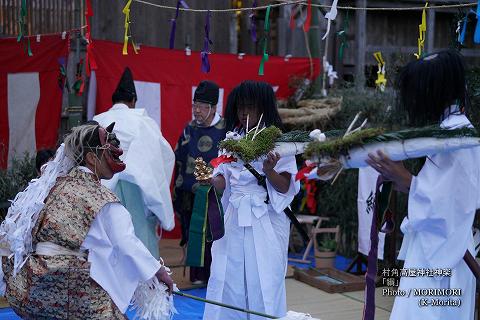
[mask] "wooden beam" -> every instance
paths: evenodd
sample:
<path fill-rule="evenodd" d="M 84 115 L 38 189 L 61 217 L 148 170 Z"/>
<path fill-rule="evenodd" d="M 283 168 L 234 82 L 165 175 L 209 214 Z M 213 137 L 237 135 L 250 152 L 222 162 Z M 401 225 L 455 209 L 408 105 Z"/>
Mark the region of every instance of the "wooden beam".
<path fill-rule="evenodd" d="M 431 9 L 432 10 L 427 10 L 427 29 L 425 49 L 427 54 L 433 52 L 435 47 L 434 41 L 435 35 L 435 10 Z"/>
<path fill-rule="evenodd" d="M 365 61 L 366 37 L 366 17 L 367 13 L 363 10 L 357 10 L 355 14 L 356 20 L 356 40 L 355 38 L 356 46 L 356 57 L 355 80 L 355 84 L 358 89 L 363 89 L 365 82 Z M 367 0 L 356 0 L 356 7 L 367 7 Z"/>

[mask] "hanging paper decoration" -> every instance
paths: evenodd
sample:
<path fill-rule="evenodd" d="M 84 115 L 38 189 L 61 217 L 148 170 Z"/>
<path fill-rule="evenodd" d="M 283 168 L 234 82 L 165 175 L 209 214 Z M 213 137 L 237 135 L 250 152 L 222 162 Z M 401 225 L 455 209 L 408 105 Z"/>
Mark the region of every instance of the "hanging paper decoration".
<path fill-rule="evenodd" d="M 210 10 L 207 13 L 205 25 L 205 29 L 204 46 L 203 50 L 201 53 L 201 68 L 202 72 L 207 73 L 210 71 L 210 65 L 208 57 L 209 51 L 209 45 L 213 44 L 209 37 L 210 25 L 210 17 L 211 15 Z"/>
<path fill-rule="evenodd" d="M 306 32 L 308 32 L 310 28 L 311 22 L 311 14 L 312 4 L 312 0 L 308 0 L 307 11 L 307 15 L 306 20 L 303 26 L 303 30 Z M 339 0 L 335 0 L 333 1 L 337 1 Z"/>
<path fill-rule="evenodd" d="M 177 3 L 175 18 L 171 19 L 171 30 L 169 42 L 169 48 L 172 49 L 174 48 L 175 37 L 176 25 L 176 21 L 179 15 L 180 8 L 180 4 L 184 9 L 188 9 L 189 8 L 185 1 L 181 0 L 178 0 Z"/>
<path fill-rule="evenodd" d="M 464 18 L 463 19 L 458 21 L 458 24 L 456 32 L 458 35 L 457 42 L 462 45 L 464 44 L 466 33 L 468 21 L 468 13 L 466 13 Z M 462 24 L 462 20 L 463 22 L 463 27 Z"/>
<path fill-rule="evenodd" d="M 72 88 L 77 96 L 81 96 L 83 94 L 85 85 L 83 79 L 82 73 L 83 65 L 83 59 L 80 59 L 79 63 L 77 65 L 76 76 L 76 80 L 73 85 Z"/>
<path fill-rule="evenodd" d="M 307 16 L 302 13 L 302 5 L 293 5 L 290 16 L 290 20 L 289 24 L 291 29 L 293 30 L 296 26 L 299 27 L 304 25 L 306 21 Z M 295 25 L 295 19 L 297 19 L 297 23 Z"/>
<path fill-rule="evenodd" d="M 480 0 L 478 0 L 477 9 L 476 13 L 477 23 L 475 28 L 474 37 L 474 43 L 479 44 L 480 44 Z"/>
<path fill-rule="evenodd" d="M 338 56 L 340 61 L 343 61 L 344 51 L 348 46 L 347 37 L 347 32 L 349 25 L 349 11 L 347 11 L 342 30 L 341 30 L 337 33 L 340 40 L 340 44 Z"/>
<path fill-rule="evenodd" d="M 334 0 L 331 7 L 330 11 L 325 15 L 325 17 L 327 20 L 327 29 L 325 34 L 322 39 L 323 40 L 325 40 L 327 37 L 329 33 L 331 25 L 331 22 L 335 20 L 337 15 L 337 6 L 338 0 Z"/>
<path fill-rule="evenodd" d="M 58 83 L 60 89 L 63 93 L 63 88 L 66 87 L 68 92 L 69 92 L 70 89 L 69 88 L 68 79 L 66 73 L 66 62 L 65 57 L 62 57 L 58 59 L 59 66 Z"/>
<path fill-rule="evenodd" d="M 86 56 L 85 60 L 86 66 L 86 75 L 90 77 L 91 71 L 92 70 L 96 70 L 97 68 L 96 62 L 92 53 L 93 45 L 91 37 L 90 18 L 91 17 L 93 16 L 93 12 L 90 0 L 86 0 L 85 18 L 86 22 L 86 32 L 85 37 L 87 42 L 86 51 Z"/>
<path fill-rule="evenodd" d="M 24 41 L 24 49 L 28 55 L 29 56 L 33 56 L 31 49 L 30 42 L 30 40 L 28 36 L 25 37 L 26 31 L 26 24 L 25 19 L 27 14 L 26 1 L 27 0 L 22 0 L 21 4 L 21 8 L 19 14 L 19 33 L 17 37 L 17 42 L 20 42 L 26 38 L 26 44 Z"/>
<path fill-rule="evenodd" d="M 130 31 L 130 8 L 132 1 L 133 0 L 128 0 L 128 1 L 123 10 L 122 11 L 125 15 L 125 20 L 124 25 L 125 29 L 124 38 L 124 43 L 122 53 L 124 55 L 128 55 L 128 43 L 130 37 L 132 44 L 135 54 L 138 54 L 137 49 L 132 37 L 129 31 Z"/>
<path fill-rule="evenodd" d="M 422 12 L 422 21 L 420 25 L 419 26 L 419 30 L 418 49 L 418 53 L 414 54 L 417 58 L 418 59 L 419 59 L 424 55 L 424 51 L 425 37 L 427 27 L 426 22 L 426 9 L 428 6 L 428 2 L 426 2 L 425 6 Z"/>
<path fill-rule="evenodd" d="M 252 9 L 249 15 L 250 22 L 250 26 L 249 30 L 252 41 L 255 42 L 257 41 L 256 28 L 255 13 L 254 8 L 256 8 L 257 4 L 257 0 L 254 0 L 252 4 Z"/>
<path fill-rule="evenodd" d="M 374 56 L 378 64 L 377 79 L 375 82 L 376 86 L 383 92 L 384 92 L 386 86 L 387 80 L 385 76 L 385 62 L 382 56 L 381 52 L 376 52 L 375 51 Z"/>
<path fill-rule="evenodd" d="M 329 85 L 332 86 L 334 82 L 334 80 L 338 78 L 337 73 L 338 72 L 334 71 L 333 67 L 325 58 L 324 61 L 324 70 L 327 75 L 327 76 L 329 79 Z"/>
<path fill-rule="evenodd" d="M 267 60 L 268 62 L 267 44 L 268 46 L 268 38 L 270 26 L 269 19 L 271 7 L 270 4 L 267 8 L 266 13 L 264 27 L 263 48 L 263 54 L 262 59 L 260 63 L 258 74 L 259 75 L 264 75 L 264 65 Z"/>

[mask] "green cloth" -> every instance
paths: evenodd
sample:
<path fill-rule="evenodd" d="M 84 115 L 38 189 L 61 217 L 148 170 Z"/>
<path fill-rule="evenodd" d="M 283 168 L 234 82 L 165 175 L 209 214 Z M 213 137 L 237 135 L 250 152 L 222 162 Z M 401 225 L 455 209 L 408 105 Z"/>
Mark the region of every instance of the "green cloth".
<path fill-rule="evenodd" d="M 212 185 L 200 185 L 196 191 L 190 223 L 187 251 L 186 265 L 196 267 L 204 267 L 205 263 L 205 258 L 206 242 L 211 242 L 224 236 L 224 230 L 223 209 L 215 189 Z"/>
<path fill-rule="evenodd" d="M 119 198 L 122 204 L 124 205 L 131 215 L 134 228 L 135 234 L 141 241 L 154 257 L 158 260 L 160 256 L 159 252 L 158 239 L 156 233 L 156 227 L 159 220 L 154 214 L 146 216 L 146 211 L 141 190 L 138 186 L 127 181 L 119 180 L 114 191 Z"/>

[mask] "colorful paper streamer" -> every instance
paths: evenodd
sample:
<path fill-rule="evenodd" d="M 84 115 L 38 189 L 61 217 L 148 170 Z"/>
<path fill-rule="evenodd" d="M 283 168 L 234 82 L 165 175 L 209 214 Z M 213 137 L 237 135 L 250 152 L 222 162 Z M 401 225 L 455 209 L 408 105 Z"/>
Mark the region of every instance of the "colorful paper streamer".
<path fill-rule="evenodd" d="M 202 52 L 201 53 L 201 68 L 202 72 L 207 73 L 210 71 L 210 65 L 208 56 L 209 52 L 209 45 L 213 44 L 213 43 L 210 39 L 209 35 L 210 29 L 210 20 L 211 14 L 210 9 L 207 13 L 206 17 L 205 28 L 204 47 Z"/>
<path fill-rule="evenodd" d="M 93 15 L 93 10 L 91 4 L 91 0 L 86 0 L 85 9 L 86 32 L 85 37 L 87 42 L 86 51 L 86 56 L 85 60 L 86 68 L 86 74 L 89 78 L 92 70 L 96 70 L 97 66 L 96 62 L 92 53 L 93 47 L 93 43 L 91 37 L 90 19 L 94 14 Z"/>
<path fill-rule="evenodd" d="M 266 61 L 268 61 L 269 55 L 268 57 L 267 49 L 268 41 L 268 37 L 270 26 L 269 20 L 271 7 L 270 4 L 267 8 L 266 13 L 264 27 L 264 32 L 265 34 L 263 38 L 263 55 L 260 64 L 259 68 L 258 75 L 264 75 L 264 65 Z"/>
<path fill-rule="evenodd" d="M 479 0 L 477 5 L 477 9 L 476 13 L 477 23 L 475 28 L 474 37 L 474 42 L 475 44 L 479 44 L 480 42 L 480 0 Z"/>
<path fill-rule="evenodd" d="M 181 5 L 184 9 L 188 9 L 189 8 L 185 1 L 181 0 L 180 0 L 176 2 L 178 3 L 177 4 L 175 18 L 171 19 L 171 29 L 169 43 L 169 48 L 172 49 L 174 48 L 175 37 L 176 27 L 176 21 L 179 15 L 180 7 Z"/>
<path fill-rule="evenodd" d="M 422 20 L 420 25 L 419 26 L 418 50 L 418 53 L 414 54 L 417 59 L 419 59 L 424 55 L 424 51 L 425 37 L 427 28 L 426 19 L 426 8 L 428 7 L 428 3 L 427 1 L 424 8 L 422 11 Z"/>
<path fill-rule="evenodd" d="M 307 16 L 305 22 L 303 26 L 303 30 L 306 32 L 308 32 L 310 28 L 311 24 L 311 18 L 312 4 L 312 0 L 308 0 L 307 11 Z M 339 0 L 335 0 L 333 1 L 337 1 Z"/>
<path fill-rule="evenodd" d="M 340 40 L 340 45 L 338 55 L 340 61 L 343 61 L 344 51 L 348 46 L 347 37 L 347 32 L 349 25 L 349 11 L 346 11 L 346 16 L 344 20 L 343 29 L 338 32 L 337 34 Z"/>
<path fill-rule="evenodd" d="M 383 92 L 385 89 L 387 83 L 385 68 L 385 62 L 380 51 L 374 53 L 374 58 L 376 59 L 378 66 L 377 76 L 377 80 L 375 82 L 376 86 Z"/>
<path fill-rule="evenodd" d="M 123 55 L 128 55 L 128 44 L 130 38 L 132 43 L 132 44 L 135 54 L 139 53 L 138 52 L 136 46 L 130 33 L 130 22 L 131 24 L 130 17 L 130 8 L 132 1 L 133 0 L 128 0 L 128 2 L 127 3 L 122 11 L 125 15 L 125 20 L 124 25 L 125 29 L 124 36 L 124 42 L 122 52 Z"/>
<path fill-rule="evenodd" d="M 327 20 L 327 29 L 325 34 L 322 38 L 322 40 L 325 40 L 327 37 L 330 31 L 331 26 L 331 22 L 335 20 L 338 12 L 337 8 L 338 0 L 334 0 L 331 7 L 330 11 L 325 15 L 325 17 Z"/>
<path fill-rule="evenodd" d="M 33 56 L 31 49 L 29 36 L 25 37 L 26 31 L 26 24 L 25 19 L 27 14 L 26 1 L 27 0 L 22 0 L 21 4 L 21 8 L 19 14 L 19 33 L 17 37 L 17 42 L 21 42 L 23 40 L 26 40 L 26 42 L 24 41 L 24 50 L 28 55 L 29 56 Z"/>

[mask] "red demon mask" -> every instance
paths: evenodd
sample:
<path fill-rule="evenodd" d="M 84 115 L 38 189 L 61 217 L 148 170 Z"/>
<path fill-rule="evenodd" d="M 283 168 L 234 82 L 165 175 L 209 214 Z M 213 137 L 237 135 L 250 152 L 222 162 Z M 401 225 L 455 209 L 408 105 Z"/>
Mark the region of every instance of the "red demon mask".
<path fill-rule="evenodd" d="M 113 131 L 115 121 L 106 128 L 99 127 L 99 136 L 100 142 L 105 150 L 104 155 L 108 165 L 111 170 L 114 174 L 125 170 L 126 166 L 120 158 L 124 151 L 120 147 L 120 142 Z"/>

